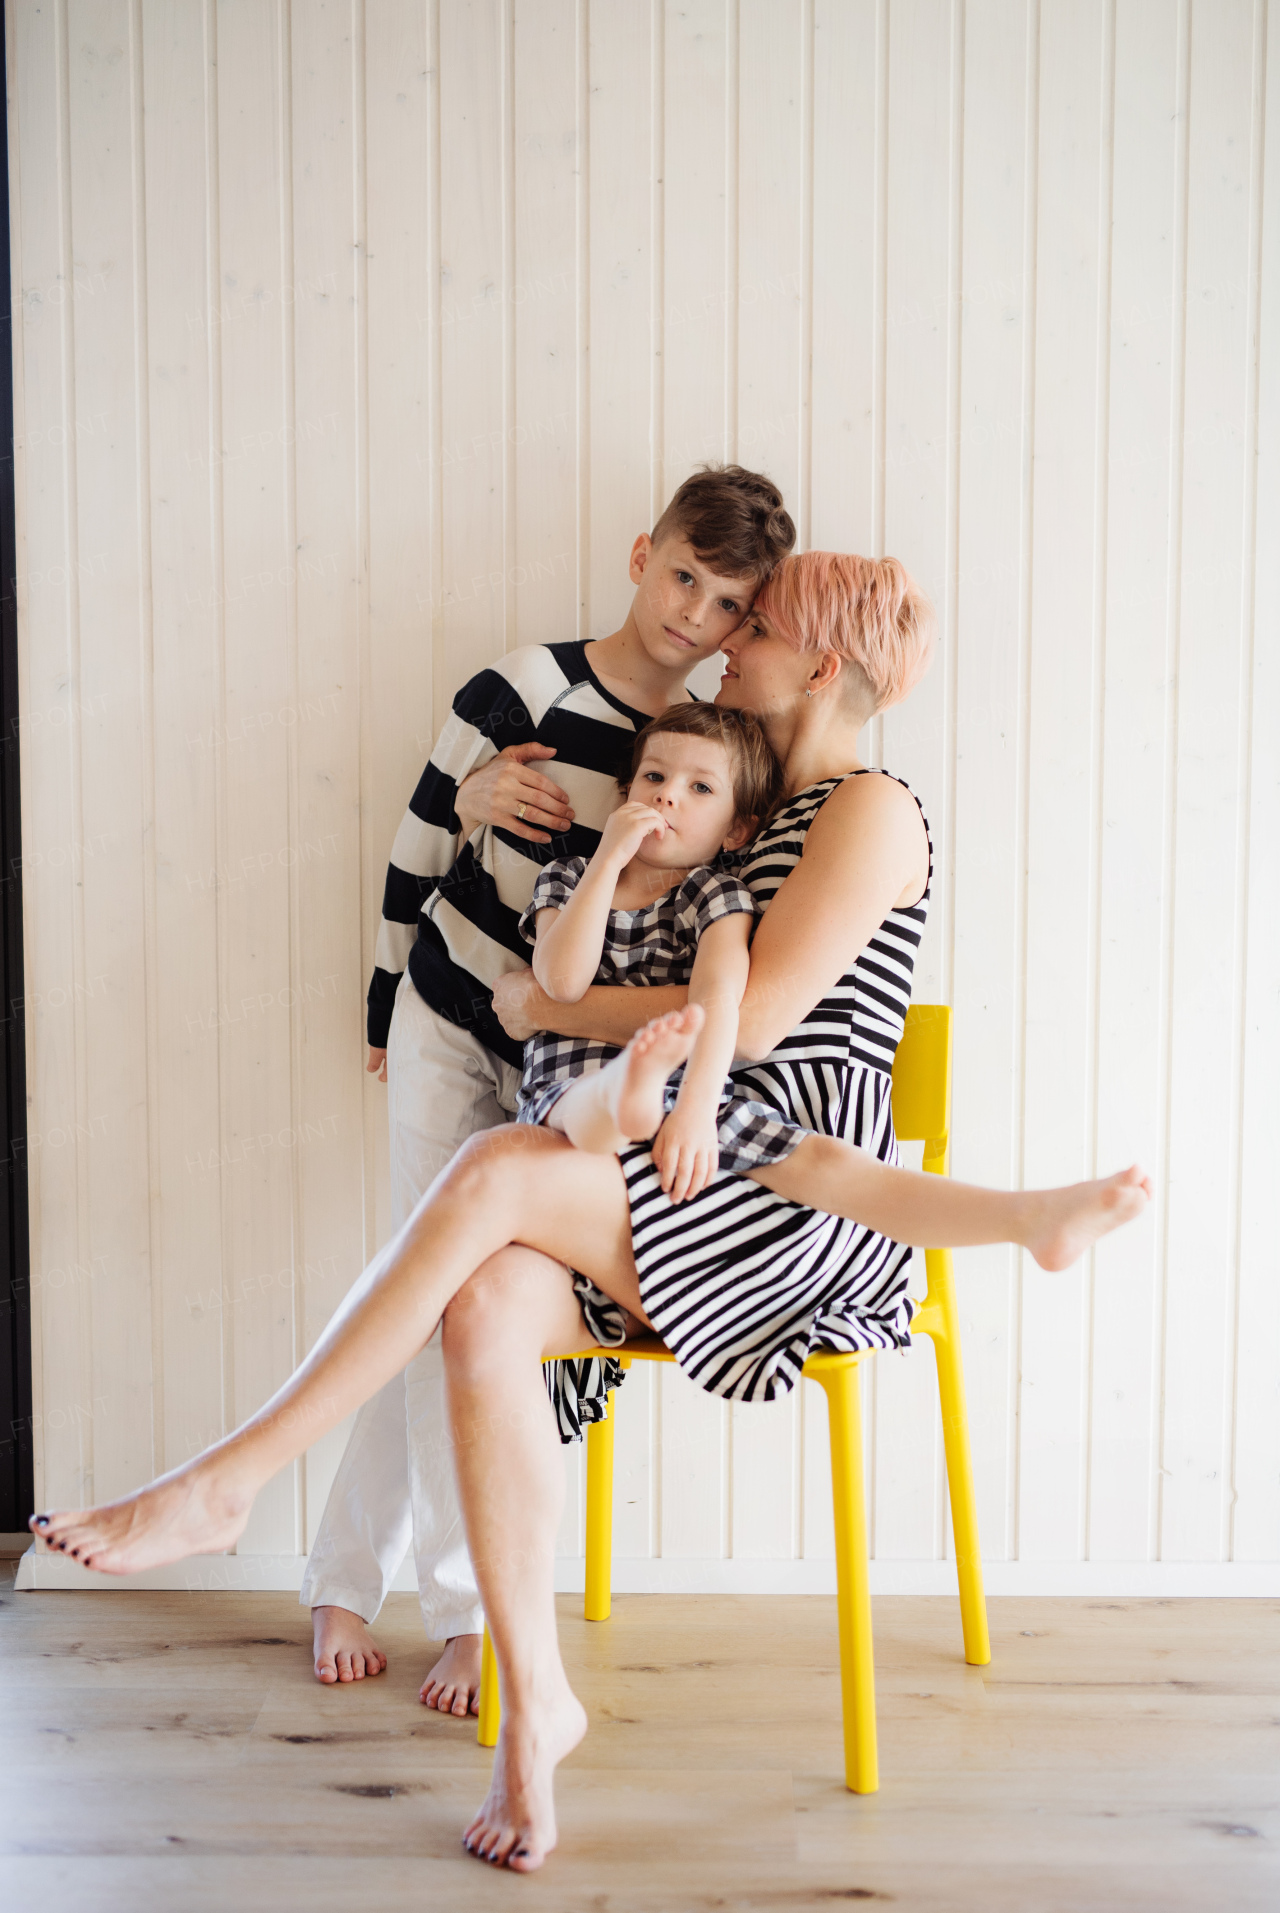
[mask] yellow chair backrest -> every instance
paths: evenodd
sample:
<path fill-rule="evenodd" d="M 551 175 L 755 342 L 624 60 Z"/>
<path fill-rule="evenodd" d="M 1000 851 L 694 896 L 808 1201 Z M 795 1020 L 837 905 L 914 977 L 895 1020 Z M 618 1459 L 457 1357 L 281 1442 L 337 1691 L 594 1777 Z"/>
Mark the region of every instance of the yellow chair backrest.
<path fill-rule="evenodd" d="M 926 1162 L 945 1162 L 949 1132 L 951 1057 L 951 1008 L 940 1005 L 916 1005 L 908 1009 L 903 1036 L 897 1051 L 892 1074 L 892 1109 L 895 1132 L 900 1140 L 924 1141 Z"/>

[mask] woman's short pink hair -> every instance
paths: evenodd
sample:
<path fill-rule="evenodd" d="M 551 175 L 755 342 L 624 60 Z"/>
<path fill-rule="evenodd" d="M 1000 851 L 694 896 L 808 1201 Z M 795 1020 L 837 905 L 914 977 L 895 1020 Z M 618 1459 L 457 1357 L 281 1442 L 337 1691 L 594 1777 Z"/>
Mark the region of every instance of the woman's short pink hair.
<path fill-rule="evenodd" d="M 896 558 L 876 560 L 824 551 L 811 551 L 788 556 L 780 563 L 755 599 L 755 608 L 766 615 L 782 638 L 800 651 L 833 652 L 860 672 L 873 696 L 876 711 L 903 699 L 923 675 L 932 657 L 936 622 L 930 601 Z"/>

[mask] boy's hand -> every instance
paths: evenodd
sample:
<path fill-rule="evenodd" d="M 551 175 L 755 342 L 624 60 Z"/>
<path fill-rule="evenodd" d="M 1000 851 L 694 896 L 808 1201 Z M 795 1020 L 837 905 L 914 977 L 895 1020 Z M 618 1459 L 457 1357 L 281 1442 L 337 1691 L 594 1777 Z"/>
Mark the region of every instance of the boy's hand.
<path fill-rule="evenodd" d="M 652 1153 L 660 1174 L 662 1188 L 673 1202 L 681 1202 L 701 1192 L 718 1169 L 719 1143 L 715 1118 L 689 1117 L 678 1106 L 666 1116 L 654 1140 Z"/>
<path fill-rule="evenodd" d="M 375 1074 L 378 1080 L 384 1083 L 387 1081 L 387 1048 L 376 1048 L 370 1045 L 366 1067 L 368 1073 Z"/>
<path fill-rule="evenodd" d="M 657 843 L 666 835 L 667 823 L 651 806 L 638 801 L 627 801 L 614 810 L 606 821 L 596 855 L 621 867 L 632 860 L 647 837 L 653 835 Z"/>
<path fill-rule="evenodd" d="M 497 825 L 526 841 L 549 844 L 552 834 L 567 832 L 575 814 L 562 787 L 528 766 L 555 756 L 555 749 L 535 743 L 510 746 L 466 777 L 459 787 L 454 806 L 463 826 L 464 835 L 469 836 L 478 825 Z"/>

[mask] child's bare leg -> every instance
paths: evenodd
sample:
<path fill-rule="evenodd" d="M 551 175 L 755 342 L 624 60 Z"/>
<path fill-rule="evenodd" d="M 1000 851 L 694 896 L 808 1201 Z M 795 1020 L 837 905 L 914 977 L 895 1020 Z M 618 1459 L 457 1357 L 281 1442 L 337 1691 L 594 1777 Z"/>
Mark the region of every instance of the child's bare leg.
<path fill-rule="evenodd" d="M 857 1221 L 901 1243 L 922 1247 L 958 1247 L 1007 1242 L 1025 1246 L 1043 1268 L 1059 1271 L 1078 1259 L 1096 1239 L 1142 1213 L 1152 1193 L 1151 1179 L 1136 1165 L 1110 1178 L 1045 1190 L 998 1192 L 931 1174 L 885 1165 L 867 1151 L 839 1139 L 810 1134 L 782 1164 L 751 1172 L 756 1180 L 794 1201 Z"/>
<path fill-rule="evenodd" d="M 633 1037 L 621 1054 L 600 1070 L 577 1080 L 553 1105 L 545 1125 L 564 1133 L 578 1149 L 599 1154 L 617 1154 L 631 1142 L 651 1138 L 662 1123 L 664 1111 L 663 1093 L 669 1076 L 687 1059 L 705 1015 L 700 1006 L 693 1005 L 650 1022 Z"/>
<path fill-rule="evenodd" d="M 103 1572 L 126 1573 L 231 1546 L 242 1532 L 254 1497 L 265 1481 L 397 1373 L 427 1343 L 448 1302 L 479 1264 L 515 1238 L 541 1248 L 591 1277 L 634 1313 L 642 1314 L 632 1253 L 626 1190 L 617 1163 L 571 1149 L 541 1129 L 512 1127 L 470 1139 L 443 1171 L 400 1234 L 363 1273 L 303 1364 L 267 1404 L 236 1431 L 187 1464 L 121 1500 L 96 1509 L 60 1511 L 32 1518 L 32 1528 L 51 1545 Z"/>

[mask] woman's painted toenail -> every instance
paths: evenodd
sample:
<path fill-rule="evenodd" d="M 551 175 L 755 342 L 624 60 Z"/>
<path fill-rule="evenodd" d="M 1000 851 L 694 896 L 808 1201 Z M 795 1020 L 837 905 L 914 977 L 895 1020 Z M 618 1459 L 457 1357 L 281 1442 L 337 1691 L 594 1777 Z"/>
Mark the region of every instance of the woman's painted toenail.
<path fill-rule="evenodd" d="M 43 1528 L 48 1527 L 50 1518 L 43 1514 L 36 1517 L 36 1526 Z"/>

